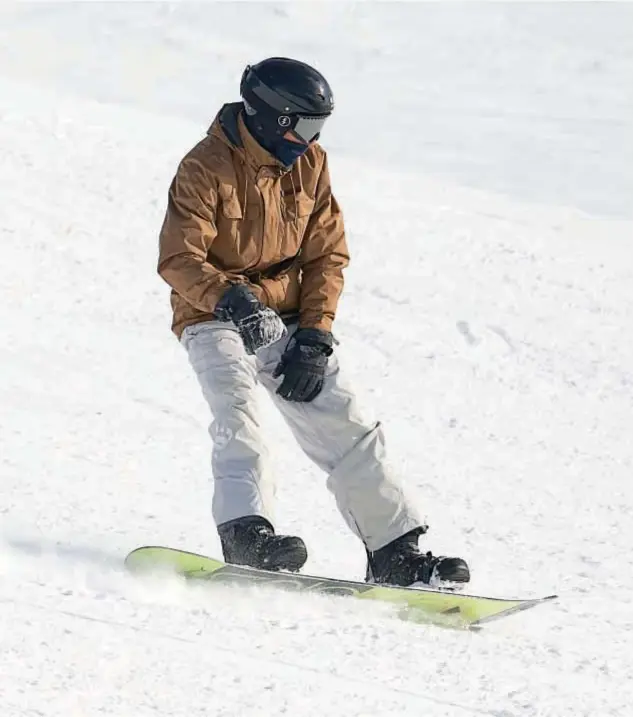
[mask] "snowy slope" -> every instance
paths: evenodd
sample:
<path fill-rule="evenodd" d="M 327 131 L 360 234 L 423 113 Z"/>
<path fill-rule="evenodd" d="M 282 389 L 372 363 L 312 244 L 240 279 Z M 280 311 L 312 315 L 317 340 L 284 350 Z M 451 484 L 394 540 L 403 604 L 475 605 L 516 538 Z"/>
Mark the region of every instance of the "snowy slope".
<path fill-rule="evenodd" d="M 633 588 L 631 559 L 633 358 L 630 330 L 633 307 L 632 110 L 632 5 L 250 5 L 50 4 L 0 7 L 0 367 L 0 713 L 3 717 L 256 715 L 400 715 L 526 717 L 625 717 L 633 699 L 630 671 Z M 355 374 L 360 394 L 385 423 L 391 454 L 432 523 L 428 547 L 465 555 L 474 569 L 473 590 L 503 595 L 561 594 L 560 603 L 506 620 L 475 636 L 397 622 L 384 607 L 268 593 L 185 589 L 178 581 L 134 582 L 119 569 L 126 551 L 148 541 L 219 554 L 210 515 L 207 411 L 181 349 L 170 334 L 167 290 L 155 274 L 156 244 L 168 184 L 180 156 L 200 137 L 220 103 L 233 99 L 243 64 L 270 54 L 295 55 L 319 65 L 331 77 L 340 107 L 323 141 L 331 153 L 335 189 L 345 211 L 354 258 L 336 326 L 342 360 Z M 346 532 L 318 471 L 304 460 L 272 409 L 266 416 L 279 474 L 279 528 L 301 532 L 310 547 L 309 572 L 361 578 L 363 550 Z M 376 87 L 387 96 L 376 106 Z"/>

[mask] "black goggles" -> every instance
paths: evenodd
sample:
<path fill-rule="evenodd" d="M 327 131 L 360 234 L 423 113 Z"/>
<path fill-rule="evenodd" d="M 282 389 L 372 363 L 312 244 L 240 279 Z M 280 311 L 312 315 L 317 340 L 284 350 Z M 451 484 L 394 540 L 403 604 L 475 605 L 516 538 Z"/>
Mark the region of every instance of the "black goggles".
<path fill-rule="evenodd" d="M 314 116 L 304 115 L 278 115 L 277 122 L 280 127 L 289 131 L 299 140 L 307 144 L 318 139 L 318 138 L 329 115 Z"/>

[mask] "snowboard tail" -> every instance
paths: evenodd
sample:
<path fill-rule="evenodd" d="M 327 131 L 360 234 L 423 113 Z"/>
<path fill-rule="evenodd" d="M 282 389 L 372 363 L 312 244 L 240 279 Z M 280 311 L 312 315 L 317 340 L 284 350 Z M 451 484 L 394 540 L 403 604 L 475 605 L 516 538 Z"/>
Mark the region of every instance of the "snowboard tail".
<path fill-rule="evenodd" d="M 273 572 L 229 564 L 206 556 L 167 547 L 148 546 L 138 548 L 126 556 L 125 567 L 134 573 L 167 570 L 195 581 L 199 580 L 214 584 L 260 584 L 285 590 L 351 597 L 394 604 L 400 608 L 398 615 L 405 620 L 443 625 L 451 627 L 474 628 L 486 623 L 555 599 L 555 595 L 540 598 L 524 599 L 510 599 L 471 595 L 429 588 L 398 587 L 312 576 L 296 573 Z"/>

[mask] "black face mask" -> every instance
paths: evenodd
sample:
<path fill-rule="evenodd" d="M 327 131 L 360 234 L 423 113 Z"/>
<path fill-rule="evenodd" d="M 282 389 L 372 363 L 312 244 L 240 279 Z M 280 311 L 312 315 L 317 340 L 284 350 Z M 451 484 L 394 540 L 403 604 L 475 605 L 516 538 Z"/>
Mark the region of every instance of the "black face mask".
<path fill-rule="evenodd" d="M 247 128 L 258 143 L 285 166 L 290 167 L 302 155 L 307 151 L 309 144 L 285 139 L 283 135 L 288 130 L 280 128 L 277 122 L 268 121 L 261 115 L 250 115 L 244 112 L 244 120 Z"/>
<path fill-rule="evenodd" d="M 273 154 L 284 166 L 289 167 L 301 156 L 306 152 L 309 147 L 309 144 L 300 143 L 286 139 L 282 137 L 278 141 L 275 146 Z"/>

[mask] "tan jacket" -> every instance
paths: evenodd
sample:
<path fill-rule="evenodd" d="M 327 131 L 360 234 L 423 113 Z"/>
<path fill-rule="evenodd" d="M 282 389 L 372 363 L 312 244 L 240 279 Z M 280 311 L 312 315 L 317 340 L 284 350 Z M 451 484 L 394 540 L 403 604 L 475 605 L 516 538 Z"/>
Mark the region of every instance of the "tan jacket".
<path fill-rule="evenodd" d="M 179 338 L 186 326 L 211 319 L 216 303 L 231 283 L 247 283 L 261 301 L 284 316 L 299 315 L 300 326 L 330 330 L 343 284 L 343 270 L 349 262 L 342 215 L 332 194 L 325 151 L 316 143 L 287 170 L 254 140 L 243 123 L 240 102 L 223 106 L 205 138 L 188 153 L 180 164 L 169 191 L 167 212 L 160 234 L 159 274 L 172 288 L 173 330 Z"/>

